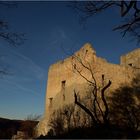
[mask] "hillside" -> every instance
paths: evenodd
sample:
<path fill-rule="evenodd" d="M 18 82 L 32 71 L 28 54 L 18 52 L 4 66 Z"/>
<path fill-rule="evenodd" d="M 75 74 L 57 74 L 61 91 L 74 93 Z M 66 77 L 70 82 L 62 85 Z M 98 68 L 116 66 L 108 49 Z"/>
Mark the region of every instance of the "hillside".
<path fill-rule="evenodd" d="M 38 121 L 22 120 L 13 120 L 5 118 L 1 118 L 0 116 L 0 139 L 9 139 L 14 135 L 18 132 L 16 131 L 22 131 L 31 132 L 32 129 L 37 125 Z"/>

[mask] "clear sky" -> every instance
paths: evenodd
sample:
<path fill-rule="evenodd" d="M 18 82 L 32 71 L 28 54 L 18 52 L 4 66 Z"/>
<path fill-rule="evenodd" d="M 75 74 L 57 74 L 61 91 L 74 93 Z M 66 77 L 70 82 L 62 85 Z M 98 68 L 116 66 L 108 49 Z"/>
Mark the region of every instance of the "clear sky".
<path fill-rule="evenodd" d="M 67 57 L 67 54 L 64 52 L 73 52 L 79 50 L 82 45 L 87 42 L 91 43 L 96 51 L 97 55 L 106 59 L 112 63 L 119 63 L 119 56 L 139 47 L 134 40 L 133 42 L 130 37 L 122 38 L 120 32 L 112 32 L 113 27 L 122 21 L 119 11 L 115 9 L 108 10 L 99 15 L 94 16 L 87 21 L 84 26 L 79 23 L 79 16 L 73 9 L 68 6 L 70 4 L 67 2 L 47 2 L 18 2 L 18 7 L 9 8 L 0 6 L 0 18 L 5 20 L 9 22 L 11 30 L 18 32 L 22 32 L 26 34 L 26 40 L 23 45 L 16 47 L 16 48 L 11 46 L 7 43 L 1 40 L 0 43 L 0 66 L 5 67 L 13 74 L 5 76 L 0 76 L 0 117 L 4 117 L 18 119 L 23 119 L 27 116 L 31 114 L 37 114 L 39 115 L 44 113 L 45 101 L 45 95 L 47 80 L 47 76 L 49 65 L 63 59 Z"/>

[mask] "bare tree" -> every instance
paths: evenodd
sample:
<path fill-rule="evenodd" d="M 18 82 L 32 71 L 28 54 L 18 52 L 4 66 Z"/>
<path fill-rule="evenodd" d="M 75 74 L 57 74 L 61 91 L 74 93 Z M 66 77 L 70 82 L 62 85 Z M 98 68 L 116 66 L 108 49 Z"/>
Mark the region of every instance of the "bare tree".
<path fill-rule="evenodd" d="M 121 31 L 123 37 L 128 33 L 135 39 L 136 39 L 139 44 L 140 40 L 140 2 L 136 0 L 124 1 L 125 0 L 116 1 L 112 0 L 108 1 L 104 1 L 98 0 L 100 1 L 86 1 L 78 2 L 80 1 L 72 2 L 72 7 L 77 10 L 81 13 L 82 13 L 81 20 L 84 21 L 88 19 L 88 18 L 100 13 L 104 11 L 104 10 L 111 9 L 113 7 L 118 8 L 119 13 L 120 11 L 120 16 L 124 19 L 124 23 L 121 24 L 117 26 L 113 29 L 114 31 L 118 30 Z"/>
<path fill-rule="evenodd" d="M 0 39 L 5 41 L 9 43 L 11 45 L 15 47 L 24 43 L 25 39 L 25 34 L 23 33 L 21 33 L 13 31 L 10 30 L 10 26 L 8 22 L 2 19 L 0 19 Z M 11 2 L 1 1 L 0 3 L 0 7 L 3 6 L 8 8 L 17 6 L 17 3 L 15 2 Z M 6 69 L 2 67 L 1 69 L 0 67 L 0 75 L 6 75 L 11 73 Z"/>
<path fill-rule="evenodd" d="M 90 86 L 91 87 L 92 101 L 92 110 L 83 104 L 79 101 L 78 102 L 77 94 L 79 93 L 74 90 L 74 92 L 75 104 L 77 105 L 87 113 L 92 119 L 92 121 L 93 125 L 97 125 L 102 123 L 107 124 L 109 123 L 109 110 L 107 102 L 105 96 L 105 91 L 110 87 L 111 83 L 110 79 L 107 84 L 102 86 L 100 86 L 98 85 L 95 77 L 94 74 L 91 64 L 86 60 L 86 56 L 82 58 L 79 57 L 81 56 L 74 55 L 73 58 L 72 64 L 74 71 L 78 74 L 84 79 L 85 79 Z M 86 70 L 91 76 L 91 78 L 86 77 L 83 71 L 85 71 Z M 102 76 L 102 80 L 104 81 L 104 79 Z M 102 106 L 103 104 L 103 108 Z"/>
<path fill-rule="evenodd" d="M 10 26 L 8 22 L 2 19 L 0 19 L 0 38 L 4 40 L 13 46 L 21 45 L 24 41 L 25 40 L 24 36 L 25 38 L 25 34 L 21 33 L 14 32 L 10 31 Z M 1 1 L 0 3 L 0 7 L 2 6 L 8 8 L 13 7 L 17 7 L 17 3 L 15 2 L 11 2 Z"/>

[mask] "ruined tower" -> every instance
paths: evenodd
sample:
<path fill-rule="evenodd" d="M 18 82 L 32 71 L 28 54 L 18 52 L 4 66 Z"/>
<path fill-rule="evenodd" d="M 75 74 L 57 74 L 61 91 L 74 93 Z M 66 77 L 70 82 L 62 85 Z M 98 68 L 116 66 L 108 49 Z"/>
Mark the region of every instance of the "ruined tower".
<path fill-rule="evenodd" d="M 82 48 L 71 56 L 63 60 L 51 65 L 49 68 L 47 85 L 46 98 L 45 111 L 44 116 L 40 122 L 37 127 L 37 134 L 38 136 L 42 134 L 43 135 L 47 134 L 47 133 L 49 129 L 48 123 L 52 112 L 60 108 L 64 105 L 72 103 L 74 103 L 74 99 L 73 92 L 75 90 L 79 92 L 80 96 L 84 96 L 86 91 L 88 87 L 87 81 L 80 75 L 76 72 L 75 71 L 75 67 L 79 67 L 80 72 L 88 79 L 92 79 L 91 75 L 88 70 L 81 65 L 77 64 L 77 59 L 79 62 L 79 58 L 84 61 L 82 62 L 86 65 L 91 66 L 92 71 L 94 72 L 94 76 L 96 79 L 98 84 L 101 84 L 101 81 L 102 77 L 106 81 L 110 80 L 113 81 L 111 86 L 110 91 L 118 88 L 120 85 L 125 84 L 129 84 L 134 76 L 135 74 L 135 67 L 140 68 L 140 49 L 137 49 L 125 55 L 121 56 L 121 60 L 120 65 L 116 64 L 109 63 L 104 59 L 97 56 L 96 57 L 96 53 L 91 44 L 87 43 L 82 47 Z"/>

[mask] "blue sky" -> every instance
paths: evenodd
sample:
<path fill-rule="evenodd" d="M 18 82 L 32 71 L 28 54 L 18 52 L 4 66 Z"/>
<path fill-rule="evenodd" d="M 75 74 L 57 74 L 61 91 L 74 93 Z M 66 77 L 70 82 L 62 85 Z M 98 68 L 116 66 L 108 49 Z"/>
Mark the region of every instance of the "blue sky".
<path fill-rule="evenodd" d="M 110 62 L 115 63 L 119 63 L 119 56 L 139 47 L 134 40 L 132 42 L 130 37 L 122 38 L 119 32 L 112 32 L 113 27 L 122 21 L 119 11 L 115 9 L 108 10 L 99 15 L 94 16 L 87 21 L 84 26 L 79 23 L 79 16 L 72 8 L 68 7 L 68 2 L 26 2 L 18 2 L 18 7 L 9 8 L 5 7 L 0 7 L 0 18 L 4 19 L 9 22 L 11 30 L 18 32 L 22 32 L 26 34 L 26 40 L 23 45 L 16 47 L 16 48 L 9 45 L 8 43 L 1 40 L 0 43 L 0 66 L 6 67 L 12 74 L 5 76 L 0 76 L 0 117 L 5 117 L 17 119 L 22 119 L 26 118 L 29 114 L 43 114 L 45 105 L 45 95 L 47 80 L 47 76 L 49 65 L 65 58 L 68 56 L 65 52 L 69 52 L 72 53 L 80 49 L 83 44 L 87 42 L 91 43 L 96 51 L 98 56 L 103 57 Z"/>

